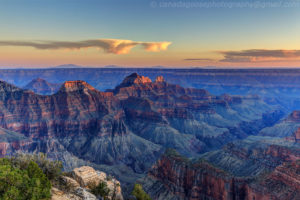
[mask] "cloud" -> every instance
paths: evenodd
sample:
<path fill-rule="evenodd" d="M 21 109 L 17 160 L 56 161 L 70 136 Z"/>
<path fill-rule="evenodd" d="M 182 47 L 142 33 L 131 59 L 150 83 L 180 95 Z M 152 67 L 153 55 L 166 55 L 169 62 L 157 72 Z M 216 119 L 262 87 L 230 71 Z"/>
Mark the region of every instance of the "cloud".
<path fill-rule="evenodd" d="M 154 52 L 158 52 L 162 50 L 167 50 L 168 46 L 172 43 L 170 42 L 142 42 L 144 43 L 140 43 L 144 46 L 145 50 Z"/>
<path fill-rule="evenodd" d="M 133 47 L 137 46 L 141 46 L 144 50 L 153 52 L 157 52 L 166 50 L 171 43 L 172 42 L 145 42 L 128 40 L 112 39 L 97 39 L 93 40 L 73 41 L 75 42 L 67 41 L 0 41 L 0 46 L 18 46 L 33 47 L 37 49 L 40 49 L 44 50 L 48 49 L 52 50 L 63 49 L 68 49 L 72 50 L 88 48 L 97 48 L 102 50 L 107 53 L 118 54 L 128 54 Z"/>
<path fill-rule="evenodd" d="M 256 49 L 249 49 L 251 50 L 231 51 L 223 51 L 217 52 L 224 56 L 224 59 L 218 60 L 221 62 L 260 62 L 277 61 L 281 61 L 295 59 L 299 59 L 300 57 L 300 50 L 276 50 Z"/>
<path fill-rule="evenodd" d="M 216 61 L 214 59 L 206 58 L 188 58 L 184 59 L 184 61 Z"/>
<path fill-rule="evenodd" d="M 287 50 L 279 49 L 275 50 L 261 49 L 247 49 L 249 50 L 229 51 L 219 51 L 209 52 L 211 53 L 215 53 L 216 55 L 215 54 L 216 59 L 201 57 L 203 58 L 187 58 L 183 60 L 185 61 L 189 61 L 208 62 L 212 62 L 217 63 L 215 62 L 224 63 L 252 63 L 273 62 L 277 62 L 300 61 L 300 50 Z M 221 55 L 221 58 L 217 58 L 220 57 Z"/>

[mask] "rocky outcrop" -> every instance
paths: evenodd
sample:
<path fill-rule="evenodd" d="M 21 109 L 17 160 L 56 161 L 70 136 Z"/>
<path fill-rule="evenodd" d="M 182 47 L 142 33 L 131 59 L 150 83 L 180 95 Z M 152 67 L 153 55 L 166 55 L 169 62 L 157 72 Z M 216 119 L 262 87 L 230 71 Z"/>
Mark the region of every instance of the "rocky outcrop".
<path fill-rule="evenodd" d="M 54 187 L 52 187 L 51 190 L 51 200 L 96 200 L 97 198 L 92 194 L 81 188 L 79 192 L 65 192 Z"/>
<path fill-rule="evenodd" d="M 89 188 L 97 185 L 101 182 L 105 182 L 110 192 L 108 198 L 110 199 L 114 198 L 116 200 L 123 200 L 121 185 L 119 181 L 114 178 L 111 177 L 111 178 L 106 175 L 106 173 L 99 171 L 95 171 L 92 167 L 86 166 L 84 166 L 79 168 L 75 168 L 72 172 L 74 179 L 79 183 L 81 187 L 85 188 Z"/>
<path fill-rule="evenodd" d="M 60 92 L 76 92 L 80 91 L 95 90 L 95 88 L 94 88 L 86 82 L 84 81 L 76 80 L 78 81 L 68 81 L 63 84 L 60 89 Z"/>
<path fill-rule="evenodd" d="M 71 186 L 73 188 L 75 188 L 80 187 L 80 183 L 74 179 L 70 177 L 66 176 L 62 176 L 60 177 L 65 184 Z"/>
<path fill-rule="evenodd" d="M 165 82 L 164 77 L 162 76 L 157 76 L 155 80 L 156 83 L 161 83 Z"/>
<path fill-rule="evenodd" d="M 171 97 L 175 97 L 177 98 L 186 95 L 192 97 L 192 99 L 205 100 L 210 100 L 213 96 L 208 93 L 208 91 L 201 89 L 185 88 L 178 86 L 180 85 L 168 84 L 167 82 L 163 82 L 163 78 L 158 78 L 162 81 L 157 81 L 153 82 L 147 77 L 140 76 L 134 73 L 124 79 L 124 81 L 113 90 L 107 90 L 112 92 L 120 99 L 125 99 L 130 97 L 155 98 L 159 97 L 166 100 Z"/>
<path fill-rule="evenodd" d="M 73 171 L 73 176 L 75 179 L 81 186 L 86 187 L 90 185 L 90 184 L 94 184 L 98 185 L 101 180 L 104 181 L 106 178 L 106 174 L 104 173 L 103 172 L 98 175 L 98 174 L 92 167 L 86 166 L 82 166 L 84 167 L 76 168 Z"/>
<path fill-rule="evenodd" d="M 74 195 L 75 194 L 80 198 L 83 200 L 97 200 L 97 197 L 89 192 L 87 189 L 80 187 L 78 189 L 77 187 L 74 191 Z"/>
<path fill-rule="evenodd" d="M 264 183 L 270 185 L 269 189 L 272 190 L 276 190 L 276 193 L 280 193 L 277 195 L 279 196 L 283 199 L 295 199 L 296 195 L 299 199 L 300 195 L 300 161 L 299 159 L 296 161 L 290 162 L 286 162 L 281 165 L 280 165 L 268 176 L 266 181 L 264 181 Z M 283 190 L 282 190 L 281 186 L 284 186 L 289 189 L 289 191 Z M 294 195 L 292 192 L 293 190 L 296 191 Z"/>
<path fill-rule="evenodd" d="M 293 142 L 290 142 L 280 138 L 275 138 L 256 136 L 250 136 L 243 140 L 234 141 L 229 143 L 219 150 L 209 152 L 201 156 L 204 159 L 208 161 L 214 165 L 227 171 L 236 176 L 244 177 L 245 176 L 257 176 L 268 171 L 272 171 L 278 166 L 285 162 L 293 162 L 300 159 L 300 151 L 299 153 L 300 145 Z"/>
<path fill-rule="evenodd" d="M 203 199 L 220 200 L 261 200 L 272 199 L 276 200 L 291 199 L 295 200 L 300 197 L 299 182 L 300 180 L 298 167 L 300 167 L 299 162 L 286 162 L 278 166 L 270 173 L 262 173 L 256 176 L 236 176 L 204 160 L 196 161 L 190 161 L 171 151 L 165 153 L 159 161 L 152 168 L 149 172 L 147 177 L 141 181 L 144 187 L 145 191 L 149 193 L 153 199 L 182 199 L 199 200 Z"/>
<path fill-rule="evenodd" d="M 227 174 L 221 170 L 215 168 L 209 164 L 205 162 L 201 162 L 194 165 L 184 158 L 172 152 L 167 152 L 157 163 L 150 171 L 148 175 L 150 179 L 155 179 L 159 180 L 164 185 L 159 188 L 162 190 L 163 188 L 170 193 L 166 196 L 173 196 L 169 199 L 227 199 L 231 196 L 230 191 L 232 183 L 232 177 Z M 157 199 L 164 199 L 165 193 L 162 191 L 155 191 L 156 187 L 155 185 L 148 185 L 147 178 L 144 184 L 145 191 L 151 194 L 152 198 Z"/>
<path fill-rule="evenodd" d="M 137 73 L 134 73 L 128 76 L 123 80 L 122 84 L 126 85 L 137 84 L 141 84 L 150 83 L 152 82 L 150 78 L 138 75 Z"/>
<path fill-rule="evenodd" d="M 65 188 L 63 192 L 60 188 L 52 187 L 52 200 L 69 200 L 73 199 L 84 200 L 96 200 L 102 197 L 97 197 L 91 193 L 91 187 L 97 186 L 100 182 L 104 182 L 109 190 L 108 200 L 123 200 L 123 197 L 120 182 L 114 178 L 110 178 L 104 172 L 95 170 L 91 167 L 87 166 L 82 166 L 82 167 L 74 169 L 71 174 L 71 177 L 63 176 L 61 178 L 64 184 L 64 185 L 68 185 L 68 192 Z"/>
<path fill-rule="evenodd" d="M 28 138 L 23 135 L 22 134 L 7 130 L 7 129 L 0 128 L 0 157 L 4 157 L 6 156 L 13 155 L 16 151 L 25 150 L 30 148 L 34 146 L 35 142 Z"/>

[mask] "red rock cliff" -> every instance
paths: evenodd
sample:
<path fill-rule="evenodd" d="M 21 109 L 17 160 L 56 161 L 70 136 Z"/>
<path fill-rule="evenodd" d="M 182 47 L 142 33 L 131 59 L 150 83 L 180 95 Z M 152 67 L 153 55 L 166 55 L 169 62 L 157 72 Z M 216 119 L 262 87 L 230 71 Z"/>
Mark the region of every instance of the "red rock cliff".
<path fill-rule="evenodd" d="M 300 190 L 299 186 L 300 180 L 300 162 L 288 162 L 277 167 L 273 172 L 268 175 L 261 175 L 257 178 L 235 177 L 221 169 L 217 168 L 205 161 L 191 162 L 180 156 L 173 153 L 167 153 L 153 166 L 144 182 L 146 191 L 150 193 L 154 199 L 163 199 L 167 196 L 175 196 L 179 199 L 200 200 L 208 199 L 215 200 L 267 200 L 271 199 L 276 200 L 286 200 L 290 199 L 297 200 L 300 196 Z M 158 188 L 161 188 L 157 194 Z"/>

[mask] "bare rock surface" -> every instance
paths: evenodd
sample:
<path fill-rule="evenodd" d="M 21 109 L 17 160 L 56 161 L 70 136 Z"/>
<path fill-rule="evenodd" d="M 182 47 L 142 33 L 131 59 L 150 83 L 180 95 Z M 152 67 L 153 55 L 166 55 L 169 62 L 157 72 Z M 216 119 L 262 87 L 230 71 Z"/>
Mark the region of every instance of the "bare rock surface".
<path fill-rule="evenodd" d="M 65 185 L 69 187 L 66 192 L 66 188 L 57 188 L 53 187 L 51 191 L 52 195 L 52 200 L 93 200 L 102 199 L 101 195 L 97 197 L 91 193 L 91 187 L 97 186 L 100 182 L 104 182 L 109 190 L 108 199 L 110 200 L 114 199 L 115 200 L 123 200 L 121 185 L 119 181 L 114 178 L 109 176 L 105 173 L 101 171 L 97 171 L 93 168 L 89 166 L 82 166 L 82 167 L 74 169 L 71 174 L 71 177 L 65 176 L 60 177 Z"/>
<path fill-rule="evenodd" d="M 92 167 L 86 166 L 82 166 L 84 167 L 76 168 L 73 171 L 73 175 L 75 179 L 79 183 L 81 187 L 86 187 L 90 184 L 95 183 L 93 184 L 98 184 L 100 182 L 100 178 L 96 172 Z"/>
<path fill-rule="evenodd" d="M 72 200 L 70 199 L 75 200 L 82 200 L 82 198 L 74 194 L 68 193 L 66 193 L 58 189 L 53 187 L 51 190 L 51 194 L 52 194 L 51 200 Z"/>
<path fill-rule="evenodd" d="M 156 77 L 155 83 L 156 81 L 156 83 L 165 82 L 164 77 L 163 76 L 160 76 Z"/>
<path fill-rule="evenodd" d="M 75 168 L 72 173 L 75 180 L 80 184 L 81 188 L 88 188 L 92 185 L 97 185 L 101 182 L 105 182 L 110 192 L 109 193 L 109 197 L 107 198 L 112 199 L 114 195 L 114 199 L 118 200 L 122 200 L 123 198 L 122 194 L 121 185 L 119 181 L 112 177 L 107 176 L 107 174 L 103 172 L 99 171 L 97 171 L 91 167 L 87 166 L 84 166 L 79 168 Z"/>

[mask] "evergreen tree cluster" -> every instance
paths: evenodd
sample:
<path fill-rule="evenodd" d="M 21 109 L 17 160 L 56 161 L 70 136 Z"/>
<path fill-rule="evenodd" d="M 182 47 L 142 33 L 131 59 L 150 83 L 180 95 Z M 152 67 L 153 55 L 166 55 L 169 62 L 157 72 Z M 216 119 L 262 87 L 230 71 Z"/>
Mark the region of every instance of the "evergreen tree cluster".
<path fill-rule="evenodd" d="M 136 199 L 139 200 L 151 200 L 150 196 L 144 191 L 142 185 L 138 184 L 136 184 L 135 183 L 134 188 L 132 192 L 132 195 L 135 196 Z"/>
<path fill-rule="evenodd" d="M 7 200 L 43 200 L 50 199 L 51 195 L 50 193 L 51 185 L 49 180 L 43 172 L 35 162 L 30 161 L 26 168 L 20 168 L 20 166 L 15 166 L 8 158 L 0 159 L 0 199 Z"/>
<path fill-rule="evenodd" d="M 56 179 L 60 176 L 62 168 L 61 162 L 54 161 L 48 160 L 46 156 L 43 154 L 27 155 L 29 154 L 20 154 L 16 156 L 11 158 L 4 158 L 0 159 L 0 200 L 47 200 L 51 198 L 51 182 L 55 182 Z"/>

